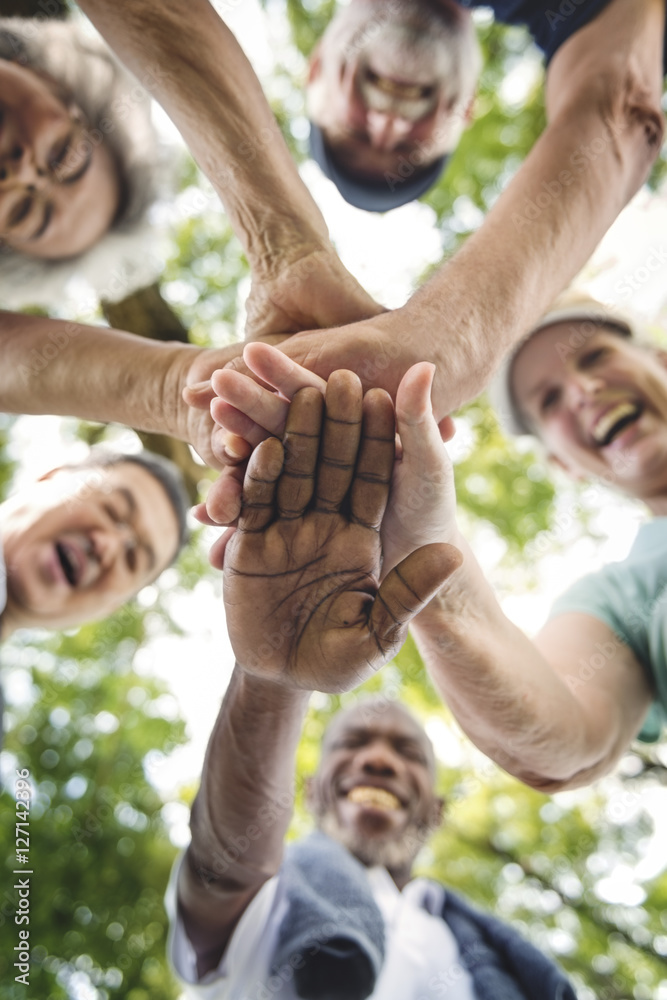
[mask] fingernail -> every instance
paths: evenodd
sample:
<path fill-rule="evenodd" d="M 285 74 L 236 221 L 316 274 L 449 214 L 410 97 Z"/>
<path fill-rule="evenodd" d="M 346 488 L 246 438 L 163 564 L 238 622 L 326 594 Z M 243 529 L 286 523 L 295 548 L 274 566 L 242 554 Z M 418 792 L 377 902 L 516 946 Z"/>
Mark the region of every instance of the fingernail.
<path fill-rule="evenodd" d="M 210 389 L 210 380 L 203 381 L 189 384 L 185 387 L 193 392 L 198 392 Z"/>
<path fill-rule="evenodd" d="M 226 441 L 223 447 L 225 454 L 231 459 L 238 461 L 246 458 L 246 451 L 239 448 L 236 448 L 232 442 Z"/>

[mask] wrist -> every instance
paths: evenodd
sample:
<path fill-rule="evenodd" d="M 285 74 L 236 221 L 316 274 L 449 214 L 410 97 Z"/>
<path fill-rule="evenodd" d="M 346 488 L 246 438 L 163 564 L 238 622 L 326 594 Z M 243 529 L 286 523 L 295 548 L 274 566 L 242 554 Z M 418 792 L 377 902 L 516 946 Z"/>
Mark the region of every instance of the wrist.
<path fill-rule="evenodd" d="M 305 714 L 312 690 L 294 686 L 282 681 L 275 681 L 259 675 L 249 667 L 243 665 L 237 658 L 234 671 L 237 698 L 244 704 L 253 705 L 253 711 L 275 715 L 297 713 Z"/>
<path fill-rule="evenodd" d="M 186 385 L 198 380 L 196 369 L 198 360 L 207 353 L 207 349 L 189 345 L 173 345 L 173 349 L 161 381 L 161 388 L 159 408 L 162 416 L 162 428 L 165 433 L 179 440 L 189 441 L 190 408 L 183 399 L 183 390 Z"/>
<path fill-rule="evenodd" d="M 483 599 L 478 584 L 476 561 L 465 539 L 455 527 L 451 534 L 442 540 L 457 548 L 463 557 L 461 564 L 447 579 L 438 592 L 429 603 L 414 619 L 412 625 L 416 634 L 443 649 L 475 649 L 479 644 L 479 630 L 485 631 L 485 620 L 489 619 L 488 625 L 490 629 L 494 608 L 500 610 L 494 598 L 492 602 Z"/>
<path fill-rule="evenodd" d="M 272 281 L 294 268 L 298 271 L 314 254 L 336 256 L 325 226 L 321 229 L 302 223 L 296 222 L 294 216 L 281 217 L 273 213 L 271 218 L 262 219 L 262 224 L 252 238 L 248 239 L 246 250 L 254 283 Z"/>

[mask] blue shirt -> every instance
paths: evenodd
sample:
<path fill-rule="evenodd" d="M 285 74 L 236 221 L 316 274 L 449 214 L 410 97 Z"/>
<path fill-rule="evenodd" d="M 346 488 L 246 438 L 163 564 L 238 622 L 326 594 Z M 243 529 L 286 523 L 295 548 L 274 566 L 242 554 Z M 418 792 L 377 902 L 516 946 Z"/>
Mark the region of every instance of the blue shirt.
<path fill-rule="evenodd" d="M 610 564 L 598 572 L 587 575 L 576 583 L 555 602 L 549 618 L 568 612 L 586 613 L 603 622 L 629 647 L 644 670 L 655 693 L 655 702 L 638 737 L 646 742 L 652 742 L 659 738 L 663 726 L 667 721 L 667 516 L 649 522 L 641 527 L 628 557 L 623 561 Z"/>
<path fill-rule="evenodd" d="M 606 7 L 610 0 L 491 0 L 485 4 L 477 0 L 458 0 L 460 5 L 468 8 L 485 7 L 491 8 L 497 22 L 510 25 L 524 25 L 530 33 L 535 43 L 545 53 L 547 64 L 561 45 L 580 29 L 590 22 Z M 667 49 L 664 62 L 667 66 Z"/>

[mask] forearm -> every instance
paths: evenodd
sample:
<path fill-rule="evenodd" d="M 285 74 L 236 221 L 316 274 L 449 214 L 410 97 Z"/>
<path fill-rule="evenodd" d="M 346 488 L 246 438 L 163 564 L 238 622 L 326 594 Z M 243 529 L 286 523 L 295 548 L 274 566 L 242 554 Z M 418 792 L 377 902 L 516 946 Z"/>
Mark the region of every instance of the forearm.
<path fill-rule="evenodd" d="M 645 179 L 662 143 L 663 124 L 660 106 L 662 79 L 663 0 L 639 0 L 638 4 L 614 0 L 606 11 L 561 47 L 548 70 L 547 93 L 548 126 L 479 229 L 462 248 L 413 298 L 404 311 L 404 336 L 412 331 L 430 348 L 427 357 L 438 365 L 434 399 L 439 418 L 482 390 L 501 359 L 582 267 L 607 229 Z"/>
<path fill-rule="evenodd" d="M 82 0 L 80 6 L 130 69 L 162 105 L 181 132 L 194 157 L 215 188 L 244 247 L 253 271 L 270 271 L 273 260 L 296 259 L 328 242 L 327 229 L 321 214 L 300 177 L 255 74 L 235 38 L 207 0 L 166 0 Z"/>
<path fill-rule="evenodd" d="M 527 784 L 548 792 L 580 784 L 607 770 L 607 758 L 613 746 L 612 727 L 594 727 L 579 701 L 534 645 L 503 613 L 467 544 L 461 539 L 454 542 L 464 555 L 464 561 L 427 608 L 413 621 L 412 632 L 433 682 L 470 740 L 494 761 Z"/>
<path fill-rule="evenodd" d="M 179 396 L 188 370 L 203 349 L 178 343 L 163 343 L 115 330 L 27 315 L 0 312 L 0 347 L 3 363 L 0 367 L 0 408 L 3 412 L 62 415 L 103 422 L 116 421 L 144 431 L 179 435 L 179 418 L 187 409 Z M 239 352 L 237 348 L 229 351 L 230 358 Z"/>
<path fill-rule="evenodd" d="M 192 838 L 179 883 L 179 902 L 190 938 L 206 965 L 216 964 L 240 915 L 263 883 L 278 871 L 282 858 L 284 837 L 292 815 L 295 755 L 310 694 L 263 681 L 246 674 L 237 664 L 209 743 L 199 792 L 193 806 L 191 822 Z"/>

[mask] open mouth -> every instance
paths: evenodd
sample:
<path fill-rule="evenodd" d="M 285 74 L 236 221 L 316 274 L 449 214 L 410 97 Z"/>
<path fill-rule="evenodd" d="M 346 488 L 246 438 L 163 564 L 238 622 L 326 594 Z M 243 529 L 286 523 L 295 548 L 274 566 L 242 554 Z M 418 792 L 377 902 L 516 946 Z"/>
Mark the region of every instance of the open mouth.
<path fill-rule="evenodd" d="M 81 579 L 82 573 L 82 566 L 72 547 L 65 542 L 60 541 L 56 543 L 55 547 L 57 556 L 66 579 L 71 587 L 76 587 Z"/>
<path fill-rule="evenodd" d="M 367 82 L 392 98 L 404 100 L 417 100 L 431 97 L 435 89 L 433 85 L 424 85 L 403 83 L 377 73 L 366 67 L 365 74 Z"/>
<path fill-rule="evenodd" d="M 639 404 L 632 402 L 621 402 L 603 414 L 592 429 L 592 435 L 598 447 L 605 447 L 612 443 L 628 426 L 638 420 L 644 410 Z"/>
<path fill-rule="evenodd" d="M 363 786 L 359 785 L 351 789 L 347 796 L 348 800 L 356 804 L 372 808 L 382 809 L 388 811 L 395 811 L 402 808 L 402 804 L 398 798 L 392 793 L 385 789 L 371 786 Z"/>

